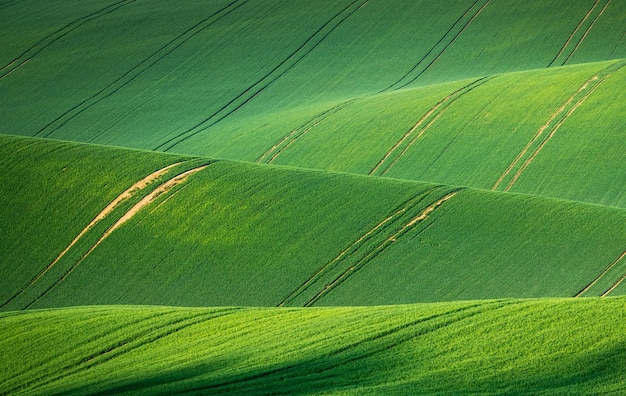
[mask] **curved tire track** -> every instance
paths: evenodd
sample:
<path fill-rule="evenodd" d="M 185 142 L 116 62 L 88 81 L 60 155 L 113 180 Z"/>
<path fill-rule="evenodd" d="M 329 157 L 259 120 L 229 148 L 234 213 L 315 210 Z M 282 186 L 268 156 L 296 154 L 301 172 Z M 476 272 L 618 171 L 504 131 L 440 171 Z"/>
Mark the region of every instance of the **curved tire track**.
<path fill-rule="evenodd" d="M 203 32 L 221 19 L 245 4 L 248 0 L 235 0 L 225 6 L 184 31 L 176 37 L 168 42 L 121 76 L 94 94 L 88 97 L 72 107 L 41 128 L 34 136 L 48 137 L 61 128 L 73 119 L 102 101 L 110 97 L 127 86 L 151 68 L 194 37 Z"/>
<path fill-rule="evenodd" d="M 169 151 L 181 143 L 215 125 L 244 106 L 279 79 L 290 71 L 315 49 L 342 24 L 370 0 L 353 0 L 352 2 L 319 28 L 296 49 L 261 78 L 244 90 L 203 120 L 155 147 L 153 151 Z"/>
<path fill-rule="evenodd" d="M 401 139 L 397 141 L 395 145 L 389 149 L 368 174 L 373 175 L 377 174 L 383 176 L 387 173 L 419 138 L 427 131 L 450 106 L 465 94 L 485 83 L 494 77 L 482 77 L 456 90 L 439 101 L 424 114 L 411 129 L 405 133 Z M 384 165 L 389 161 L 389 165 Z"/>
<path fill-rule="evenodd" d="M 138 0 L 121 0 L 98 10 L 98 11 L 76 19 L 50 34 L 41 39 L 31 46 L 21 54 L 6 65 L 0 69 L 0 79 L 4 78 L 46 49 L 51 45 L 72 32 L 79 28 L 83 25 L 95 19 L 114 12 L 121 8 Z"/>

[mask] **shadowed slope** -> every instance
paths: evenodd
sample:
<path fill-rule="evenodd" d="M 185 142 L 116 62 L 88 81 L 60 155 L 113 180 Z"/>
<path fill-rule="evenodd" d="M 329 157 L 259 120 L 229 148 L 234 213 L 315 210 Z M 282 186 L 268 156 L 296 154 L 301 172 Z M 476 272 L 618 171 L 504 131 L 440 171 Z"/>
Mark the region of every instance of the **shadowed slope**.
<path fill-rule="evenodd" d="M 132 307 L 92 307 L 0 314 L 0 393 L 22 390 L 23 394 L 91 393 L 174 394 L 181 392 L 197 392 L 205 394 L 308 394 L 312 392 L 384 394 L 449 393 L 554 394 L 606 393 L 619 392 L 625 385 L 624 298 L 607 299 L 517 300 L 448 303 L 358 308 L 267 309 Z"/>
<path fill-rule="evenodd" d="M 626 240 L 626 210 L 543 198 L 396 180 L 241 163 L 190 158 L 28 138 L 1 137 L 5 162 L 2 183 L 10 188 L 2 195 L 3 207 L 31 206 L 15 217 L 7 210 L 2 220 L 2 310 L 91 304 L 240 305 L 348 305 L 511 297 L 574 296 L 623 253 Z M 110 191 L 103 185 L 82 182 L 113 178 L 118 173 L 123 181 L 128 168 L 144 169 L 155 163 L 163 164 Z M 600 282 L 607 287 L 584 295 L 601 295 L 624 274 L 622 266 L 615 266 Z M 52 171 L 65 162 L 74 176 L 69 179 Z M 120 201 L 132 185 L 141 185 L 126 200 Z M 81 214 L 70 223 L 64 220 L 68 213 Z M 28 249 L 46 240 L 45 249 Z M 42 160 L 33 163 L 23 159 L 37 156 Z"/>

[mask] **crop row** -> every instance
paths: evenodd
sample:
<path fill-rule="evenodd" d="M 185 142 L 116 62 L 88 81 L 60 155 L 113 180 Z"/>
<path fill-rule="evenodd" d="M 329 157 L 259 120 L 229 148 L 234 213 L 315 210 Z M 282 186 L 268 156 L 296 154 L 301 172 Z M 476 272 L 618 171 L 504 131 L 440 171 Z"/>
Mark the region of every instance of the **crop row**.
<path fill-rule="evenodd" d="M 0 368 L 0 391 L 20 394 L 105 392 L 170 393 L 195 391 L 205 393 L 254 393 L 343 392 L 354 391 L 391 394 L 426 392 L 513 392 L 541 390 L 543 394 L 617 391 L 624 386 L 624 351 L 622 346 L 624 298 L 602 299 L 586 299 L 482 301 L 377 307 L 347 308 L 267 309 L 128 307 L 88 307 L 0 314 Z"/>

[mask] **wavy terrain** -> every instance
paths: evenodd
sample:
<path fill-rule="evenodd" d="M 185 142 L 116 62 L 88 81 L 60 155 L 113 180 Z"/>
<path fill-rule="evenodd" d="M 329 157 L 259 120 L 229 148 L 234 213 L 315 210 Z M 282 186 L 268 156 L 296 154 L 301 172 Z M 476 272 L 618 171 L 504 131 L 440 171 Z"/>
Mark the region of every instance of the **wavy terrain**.
<path fill-rule="evenodd" d="M 0 341 L 0 394 L 216 393 L 261 394 L 584 394 L 623 393 L 624 359 L 621 323 L 626 292 L 626 49 L 626 1 L 614 0 L 309 0 L 302 2 L 279 0 L 120 0 L 88 1 L 0 0 Z"/>

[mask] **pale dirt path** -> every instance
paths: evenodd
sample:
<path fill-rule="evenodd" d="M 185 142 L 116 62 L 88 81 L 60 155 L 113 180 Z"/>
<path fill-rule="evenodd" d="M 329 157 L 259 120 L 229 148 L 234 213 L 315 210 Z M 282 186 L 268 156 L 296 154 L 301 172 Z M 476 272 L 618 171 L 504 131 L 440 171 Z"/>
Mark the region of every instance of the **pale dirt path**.
<path fill-rule="evenodd" d="M 483 77 L 455 90 L 440 100 L 425 113 L 385 154 L 368 174 L 374 175 L 401 147 L 415 132 L 419 128 L 427 121 L 429 122 L 421 128 L 415 137 L 412 138 L 410 142 L 403 147 L 399 154 L 397 154 L 390 164 L 379 175 L 384 176 L 391 169 L 408 150 L 453 104 L 464 95 L 469 92 L 488 81 L 491 78 Z"/>
<path fill-rule="evenodd" d="M 526 155 L 533 145 L 535 145 L 547 129 L 551 128 L 548 136 L 539 145 L 533 152 L 529 158 L 527 158 L 508 184 L 504 191 L 509 191 L 521 174 L 529 165 L 566 120 L 583 104 L 596 89 L 614 73 L 626 65 L 626 62 L 617 62 L 602 70 L 587 80 L 552 114 L 550 118 L 537 132 L 500 176 L 490 190 L 496 190 L 504 180 L 513 170 Z M 564 114 L 566 115 L 553 126 L 550 125 L 559 117 Z M 583 94 L 585 90 L 589 91 Z M 584 96 L 580 97 L 581 93 Z"/>
<path fill-rule="evenodd" d="M 160 196 L 167 193 L 175 186 L 184 183 L 187 179 L 191 175 L 204 169 L 209 165 L 204 165 L 199 167 L 189 170 L 172 178 L 158 187 L 143 198 L 136 204 L 102 235 L 102 237 L 91 247 L 87 253 L 81 257 L 80 261 L 73 266 L 67 274 L 62 277 L 60 281 L 62 281 L 67 278 L 82 261 L 94 250 L 109 236 L 122 225 L 132 219 L 136 214 L 155 200 Z"/>
<path fill-rule="evenodd" d="M 86 226 L 54 260 L 41 272 L 37 276 L 27 287 L 31 286 L 56 264 L 86 233 L 98 223 L 109 215 L 118 205 L 134 196 L 138 192 L 163 175 L 170 169 L 180 164 L 179 162 L 158 170 L 142 179 L 130 187 L 117 197 L 110 203 Z"/>

